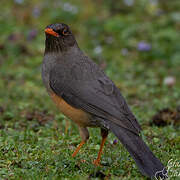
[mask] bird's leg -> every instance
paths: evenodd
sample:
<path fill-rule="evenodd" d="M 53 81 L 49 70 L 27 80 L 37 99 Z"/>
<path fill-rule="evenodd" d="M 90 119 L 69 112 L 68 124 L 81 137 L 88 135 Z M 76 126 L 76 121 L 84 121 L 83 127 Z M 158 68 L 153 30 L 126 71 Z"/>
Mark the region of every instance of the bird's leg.
<path fill-rule="evenodd" d="M 78 153 L 80 149 L 83 145 L 84 143 L 85 145 L 85 141 L 81 141 L 81 142 L 76 149 L 72 155 L 72 157 L 75 157 L 77 153 Z"/>
<path fill-rule="evenodd" d="M 99 152 L 98 151 L 98 156 L 96 160 L 94 162 L 95 165 L 98 166 L 100 165 L 101 154 L 102 154 L 104 144 L 105 144 L 106 139 L 108 135 L 108 131 L 104 129 L 101 129 L 101 133 L 102 139 Z"/>
<path fill-rule="evenodd" d="M 68 132 L 69 124 L 69 120 L 66 120 L 65 129 L 65 134 L 69 133 Z"/>
<path fill-rule="evenodd" d="M 81 142 L 76 149 L 72 155 L 72 157 L 75 157 L 77 153 L 78 153 L 80 149 L 85 143 L 89 138 L 89 133 L 87 129 L 88 128 L 83 127 L 79 127 L 79 131 L 82 138 L 82 141 Z"/>

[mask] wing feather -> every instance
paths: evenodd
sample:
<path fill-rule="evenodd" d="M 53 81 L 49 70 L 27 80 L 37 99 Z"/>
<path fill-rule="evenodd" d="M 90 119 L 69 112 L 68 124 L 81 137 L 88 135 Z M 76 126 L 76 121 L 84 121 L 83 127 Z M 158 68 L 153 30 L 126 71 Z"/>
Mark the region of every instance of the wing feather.
<path fill-rule="evenodd" d="M 62 75 L 62 73 L 57 66 L 52 69 L 50 73 L 50 86 L 53 91 L 58 95 L 62 97 L 66 102 L 74 107 L 81 109 L 98 117 L 112 121 L 117 124 L 139 135 L 141 129 L 134 115 L 133 115 L 126 102 L 119 90 L 109 78 L 102 72 L 102 76 L 96 76 L 99 78 L 87 79 L 89 78 L 84 79 L 80 77 L 86 77 L 84 76 L 80 76 L 78 78 L 72 74 L 67 73 Z"/>

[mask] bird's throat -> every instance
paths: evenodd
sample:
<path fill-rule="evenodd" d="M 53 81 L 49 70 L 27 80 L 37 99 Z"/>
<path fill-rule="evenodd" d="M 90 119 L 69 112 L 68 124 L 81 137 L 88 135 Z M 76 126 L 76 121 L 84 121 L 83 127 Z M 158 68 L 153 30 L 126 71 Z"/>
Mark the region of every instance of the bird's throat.
<path fill-rule="evenodd" d="M 66 50 L 62 47 L 61 42 L 61 40 L 55 37 L 51 36 L 47 37 L 46 38 L 45 45 L 46 43 L 45 49 L 45 53 L 49 53 L 50 52 L 52 53 L 55 52 L 53 53 L 62 52 Z"/>

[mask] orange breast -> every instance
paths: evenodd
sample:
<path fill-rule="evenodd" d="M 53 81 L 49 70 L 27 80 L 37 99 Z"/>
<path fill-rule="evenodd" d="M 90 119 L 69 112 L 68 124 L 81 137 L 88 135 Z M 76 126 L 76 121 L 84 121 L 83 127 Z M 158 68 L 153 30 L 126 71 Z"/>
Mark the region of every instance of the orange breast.
<path fill-rule="evenodd" d="M 85 112 L 80 109 L 75 108 L 73 107 L 67 103 L 59 96 L 54 93 L 52 93 L 50 94 L 52 99 L 55 103 L 61 112 L 66 116 L 72 120 L 80 126 L 85 127 L 90 125 L 90 114 L 89 114 Z"/>

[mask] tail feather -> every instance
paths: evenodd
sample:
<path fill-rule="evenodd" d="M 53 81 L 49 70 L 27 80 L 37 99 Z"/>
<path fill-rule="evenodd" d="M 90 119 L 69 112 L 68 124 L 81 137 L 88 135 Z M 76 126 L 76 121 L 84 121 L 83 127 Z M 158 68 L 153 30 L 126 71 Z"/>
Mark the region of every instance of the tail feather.
<path fill-rule="evenodd" d="M 164 166 L 160 161 L 158 158 L 156 158 L 154 154 L 153 154 L 145 143 L 140 136 L 137 135 L 132 132 L 125 129 L 112 122 L 110 122 L 110 129 L 117 137 L 125 147 L 133 158 L 134 159 L 142 174 L 147 176 L 151 178 L 156 177 L 156 178 L 160 177 L 162 179 L 166 179 L 167 177 L 167 172 Z"/>

